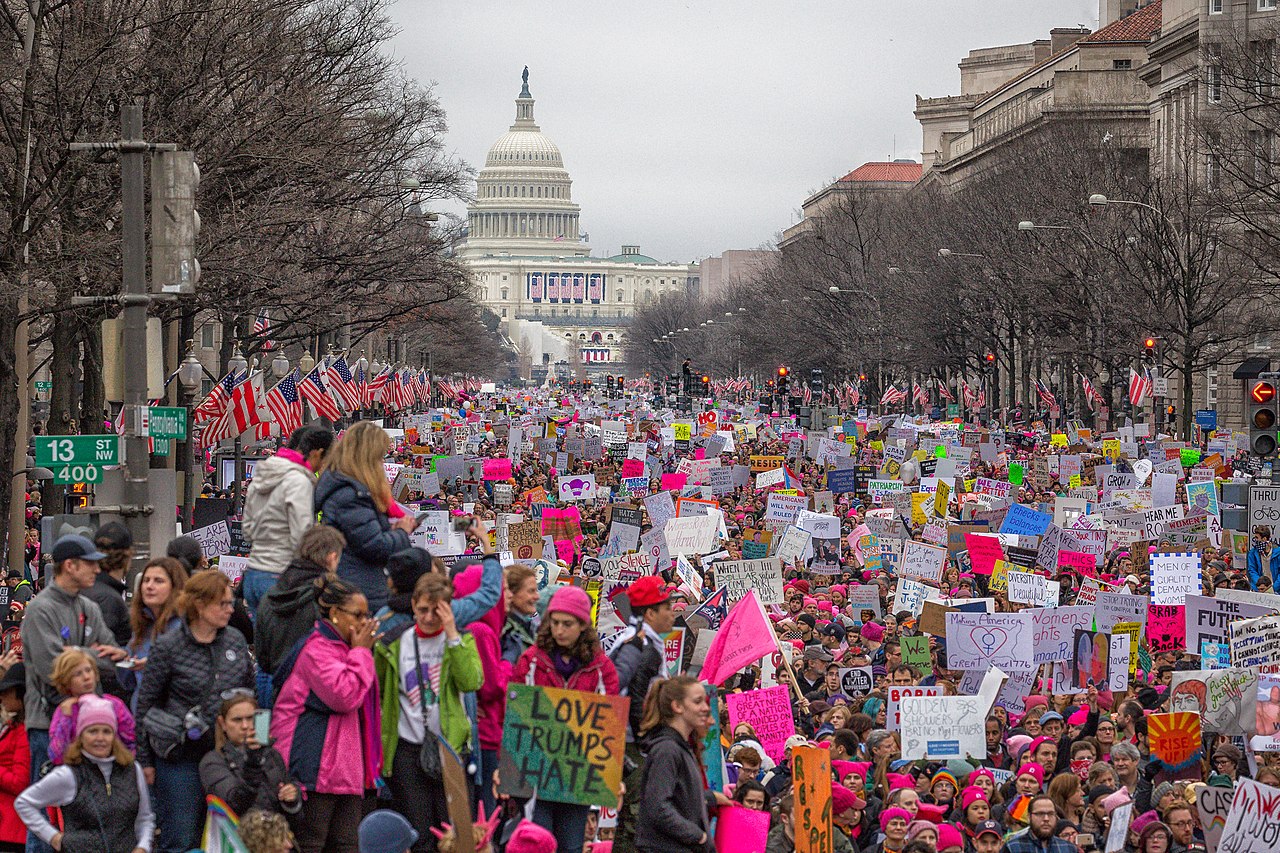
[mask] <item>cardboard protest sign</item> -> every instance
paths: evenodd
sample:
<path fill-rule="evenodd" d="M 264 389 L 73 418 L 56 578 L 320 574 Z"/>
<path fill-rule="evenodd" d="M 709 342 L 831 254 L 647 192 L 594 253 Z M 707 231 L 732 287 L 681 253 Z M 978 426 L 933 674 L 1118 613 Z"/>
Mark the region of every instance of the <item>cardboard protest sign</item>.
<path fill-rule="evenodd" d="M 1175 772 L 1186 768 L 1195 763 L 1198 777 L 1198 764 L 1201 758 L 1201 720 L 1198 714 L 1190 712 L 1151 713 L 1147 718 L 1151 753 Z"/>
<path fill-rule="evenodd" d="M 507 701 L 500 761 L 501 794 L 527 799 L 535 794 L 545 801 L 606 806 L 616 806 L 622 774 L 629 700 L 623 697 L 512 683 L 507 688 Z"/>
<path fill-rule="evenodd" d="M 677 517 L 669 520 L 663 528 L 663 532 L 669 553 L 686 555 L 711 553 L 715 546 L 715 538 L 718 528 L 718 519 L 714 516 L 697 516 Z"/>
<path fill-rule="evenodd" d="M 985 719 L 989 703 L 979 696 L 908 696 L 900 696 L 902 758 L 910 760 L 926 759 L 938 760 L 986 757 Z"/>
<path fill-rule="evenodd" d="M 783 761 L 785 740 L 795 733 L 788 687 L 783 684 L 773 687 L 730 694 L 725 697 L 730 717 L 730 726 L 732 730 L 742 722 L 750 723 L 755 730 L 761 744 L 771 759 L 777 764 Z"/>
<path fill-rule="evenodd" d="M 901 636 L 900 640 L 903 663 L 921 670 L 927 670 L 931 665 L 931 653 L 929 647 L 929 638 L 924 636 Z"/>
<path fill-rule="evenodd" d="M 1185 605 L 1160 605 L 1152 603 L 1148 607 L 1146 631 L 1150 652 L 1179 651 L 1185 648 L 1186 634 Z"/>
<path fill-rule="evenodd" d="M 1060 589 L 1060 582 L 1052 581 L 1042 575 L 1029 572 L 1011 571 L 1008 578 L 1008 598 L 1009 602 L 1028 604 L 1038 606 L 1057 606 Z"/>
<path fill-rule="evenodd" d="M 751 809 L 735 804 L 720 806 L 717 810 L 715 845 L 716 853 L 742 853 L 746 851 L 763 851 L 766 845 L 771 817 L 771 812 Z"/>
<path fill-rule="evenodd" d="M 1218 845 L 1220 853 L 1272 853 L 1280 844 L 1280 789 L 1258 783 L 1246 778 L 1237 779 L 1231 803 Z"/>
<path fill-rule="evenodd" d="M 1195 804 L 1203 832 L 1208 853 L 1214 853 L 1217 849 L 1231 804 L 1234 792 L 1232 787 L 1198 786 Z"/>
<path fill-rule="evenodd" d="M 226 521 L 220 521 L 207 526 L 191 530 L 189 535 L 200 543 L 203 554 L 208 560 L 231 552 L 231 540 L 230 531 Z"/>
<path fill-rule="evenodd" d="M 1172 711 L 1196 713 L 1205 731 L 1230 736 L 1245 736 L 1253 734 L 1257 728 L 1259 674 L 1253 670 L 1228 668 L 1196 671 L 1175 671 L 1172 675 L 1169 706 Z"/>
<path fill-rule="evenodd" d="M 954 612 L 946 614 L 947 668 L 961 670 L 986 670 L 992 666 L 1008 671 L 1034 669 L 1034 630 L 1030 614 L 1026 612 L 997 614 Z"/>
<path fill-rule="evenodd" d="M 829 748 L 805 745 L 793 748 L 792 781 L 794 796 L 795 853 L 829 853 L 833 849 L 832 804 L 832 775 Z"/>

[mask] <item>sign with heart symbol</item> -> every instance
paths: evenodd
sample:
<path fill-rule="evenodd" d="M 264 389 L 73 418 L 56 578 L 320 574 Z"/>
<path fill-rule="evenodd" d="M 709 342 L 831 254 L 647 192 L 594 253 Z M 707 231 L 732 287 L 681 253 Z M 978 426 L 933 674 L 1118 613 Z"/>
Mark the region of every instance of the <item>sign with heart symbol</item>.
<path fill-rule="evenodd" d="M 994 666 L 1006 671 L 1026 671 L 1034 668 L 1034 625 L 1029 610 L 1016 613 L 992 613 L 950 612 L 946 614 L 947 664 L 948 669 L 985 671 Z"/>

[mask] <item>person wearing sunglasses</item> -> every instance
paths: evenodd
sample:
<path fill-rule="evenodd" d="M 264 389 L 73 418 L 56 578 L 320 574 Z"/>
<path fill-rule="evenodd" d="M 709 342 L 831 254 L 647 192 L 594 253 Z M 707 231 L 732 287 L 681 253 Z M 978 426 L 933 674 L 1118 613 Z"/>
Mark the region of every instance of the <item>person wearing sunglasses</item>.
<path fill-rule="evenodd" d="M 238 688 L 252 691 L 255 682 L 254 667 L 245 637 L 229 624 L 235 603 L 230 581 L 220 571 L 204 571 L 185 582 L 176 610 L 183 620 L 181 628 L 165 632 L 155 640 L 137 696 L 137 718 L 143 733 L 138 739 L 138 759 L 154 792 L 159 835 L 156 853 L 184 853 L 199 846 L 205 815 L 204 793 L 199 776 L 199 763 L 215 746 L 214 722 L 220 710 L 223 693 Z"/>

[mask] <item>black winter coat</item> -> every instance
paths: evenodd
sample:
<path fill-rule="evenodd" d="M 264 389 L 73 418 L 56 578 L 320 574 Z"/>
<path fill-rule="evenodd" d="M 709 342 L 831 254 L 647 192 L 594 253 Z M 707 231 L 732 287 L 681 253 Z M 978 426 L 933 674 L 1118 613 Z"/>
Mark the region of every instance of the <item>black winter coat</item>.
<path fill-rule="evenodd" d="M 206 794 L 217 796 L 227 803 L 236 814 L 241 815 L 254 808 L 274 813 L 286 813 L 285 809 L 278 797 L 279 786 L 290 781 L 282 756 L 272 747 L 268 746 L 250 751 L 228 742 L 222 748 L 211 751 L 201 760 L 199 770 L 200 780 Z M 301 799 L 295 801 L 288 813 L 297 813 L 300 807 Z"/>
<path fill-rule="evenodd" d="M 255 686 L 255 669 L 245 638 L 237 629 L 228 627 L 220 630 L 211 643 L 200 643 L 192 635 L 185 621 L 179 628 L 162 634 L 154 643 L 137 696 L 136 718 L 140 731 L 138 739 L 137 757 L 144 767 L 155 767 L 155 755 L 146 732 L 146 714 L 154 706 L 182 720 L 192 708 L 198 710 L 207 729 L 199 740 L 184 740 L 183 745 L 170 759 L 176 761 L 198 761 L 214 747 L 214 727 L 224 692 L 238 688 L 252 692 Z"/>
<path fill-rule="evenodd" d="M 327 469 L 320 477 L 315 490 L 315 507 L 323 523 L 333 526 L 343 533 L 346 541 L 337 572 L 341 578 L 357 586 L 368 599 L 370 612 L 375 612 L 386 603 L 389 593 L 383 569 L 392 554 L 411 546 L 409 535 L 401 529 L 393 529 L 386 513 L 379 511 L 368 488 L 357 481 Z"/>
<path fill-rule="evenodd" d="M 640 810 L 635 832 L 636 849 L 651 853 L 709 853 L 716 848 L 710 837 L 710 815 L 715 806 L 714 796 L 705 789 L 703 773 L 699 759 L 686 739 L 670 726 L 662 726 L 650 734 L 645 743 L 645 763 L 639 800 L 646 805 Z M 705 835 L 707 840 L 699 845 L 699 838 Z"/>
<path fill-rule="evenodd" d="M 319 591 L 315 582 L 326 574 L 326 568 L 301 557 L 291 562 L 276 584 L 260 601 L 256 616 L 254 648 L 259 668 L 267 674 L 273 674 L 297 641 L 309 635 L 320 616 L 317 600 Z"/>

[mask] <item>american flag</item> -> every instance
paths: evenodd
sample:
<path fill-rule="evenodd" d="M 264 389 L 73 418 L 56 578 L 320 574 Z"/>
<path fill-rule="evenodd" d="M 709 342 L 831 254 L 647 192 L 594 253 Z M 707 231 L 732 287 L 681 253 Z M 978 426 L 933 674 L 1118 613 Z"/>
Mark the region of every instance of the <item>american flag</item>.
<path fill-rule="evenodd" d="M 281 434 L 287 436 L 302 425 L 303 409 L 298 389 L 297 371 L 294 370 L 280 380 L 266 396 L 266 404 L 279 428 Z"/>
<path fill-rule="evenodd" d="M 385 367 L 380 373 L 369 380 L 368 387 L 368 395 L 371 402 L 384 402 L 384 391 L 391 377 L 391 371 L 389 367 Z"/>
<path fill-rule="evenodd" d="M 219 418 L 226 409 L 232 391 L 238 382 L 244 378 L 244 374 L 237 375 L 229 371 L 213 388 L 210 393 L 193 412 L 192 420 L 195 425 L 200 425 Z"/>
<path fill-rule="evenodd" d="M 913 381 L 912 397 L 913 402 L 922 406 L 926 406 L 929 402 L 927 393 L 923 387 L 917 382 Z"/>
<path fill-rule="evenodd" d="M 203 446 L 212 446 L 224 440 L 235 437 L 260 424 L 269 420 L 271 415 L 264 402 L 265 395 L 262 389 L 262 374 L 259 372 L 245 378 L 243 374 L 230 393 L 228 402 L 220 416 L 205 423 L 199 435 L 198 443 Z"/>
<path fill-rule="evenodd" d="M 330 390 L 335 393 L 348 411 L 354 411 L 361 408 L 361 393 L 356 381 L 343 355 L 337 355 L 329 363 L 326 378 L 329 383 Z"/>
<path fill-rule="evenodd" d="M 979 403 L 979 395 L 971 388 L 966 381 L 962 385 L 962 394 L 964 399 L 965 407 L 972 408 L 978 407 Z"/>
<path fill-rule="evenodd" d="M 805 405 L 810 405 L 812 398 L 812 389 L 808 385 L 804 385 L 802 392 L 802 400 Z"/>
<path fill-rule="evenodd" d="M 1081 375 L 1081 385 L 1086 398 L 1092 409 L 1095 402 L 1099 405 L 1103 405 L 1106 402 L 1103 396 L 1096 388 L 1088 377 Z"/>
<path fill-rule="evenodd" d="M 880 407 L 886 407 L 899 404 L 903 402 L 907 399 L 907 392 L 899 389 L 895 386 L 891 384 L 885 389 L 880 402 Z"/>
<path fill-rule="evenodd" d="M 1047 382 L 1036 378 L 1035 383 L 1036 391 L 1042 403 L 1050 407 L 1056 406 L 1057 402 L 1056 398 Z"/>
<path fill-rule="evenodd" d="M 257 315 L 253 326 L 252 333 L 255 337 L 262 337 L 262 343 L 261 350 L 265 352 L 273 350 L 275 346 L 275 342 L 269 338 L 270 326 L 270 319 L 267 309 L 263 309 Z"/>
<path fill-rule="evenodd" d="M 955 403 L 956 400 L 947 384 L 939 380 L 935 383 L 939 394 L 943 399 L 950 403 Z"/>
<path fill-rule="evenodd" d="M 317 416 L 324 418 L 330 421 L 336 421 L 343 415 L 337 403 L 330 394 L 324 376 L 324 367 L 318 363 L 313 370 L 305 376 L 299 384 L 298 389 L 303 399 L 310 403 Z"/>
<path fill-rule="evenodd" d="M 1151 395 L 1153 388 L 1153 382 L 1148 369 L 1144 368 L 1143 374 L 1139 374 L 1131 368 L 1130 372 L 1129 393 L 1129 399 L 1133 406 L 1138 407 L 1143 405 L 1147 397 Z"/>

